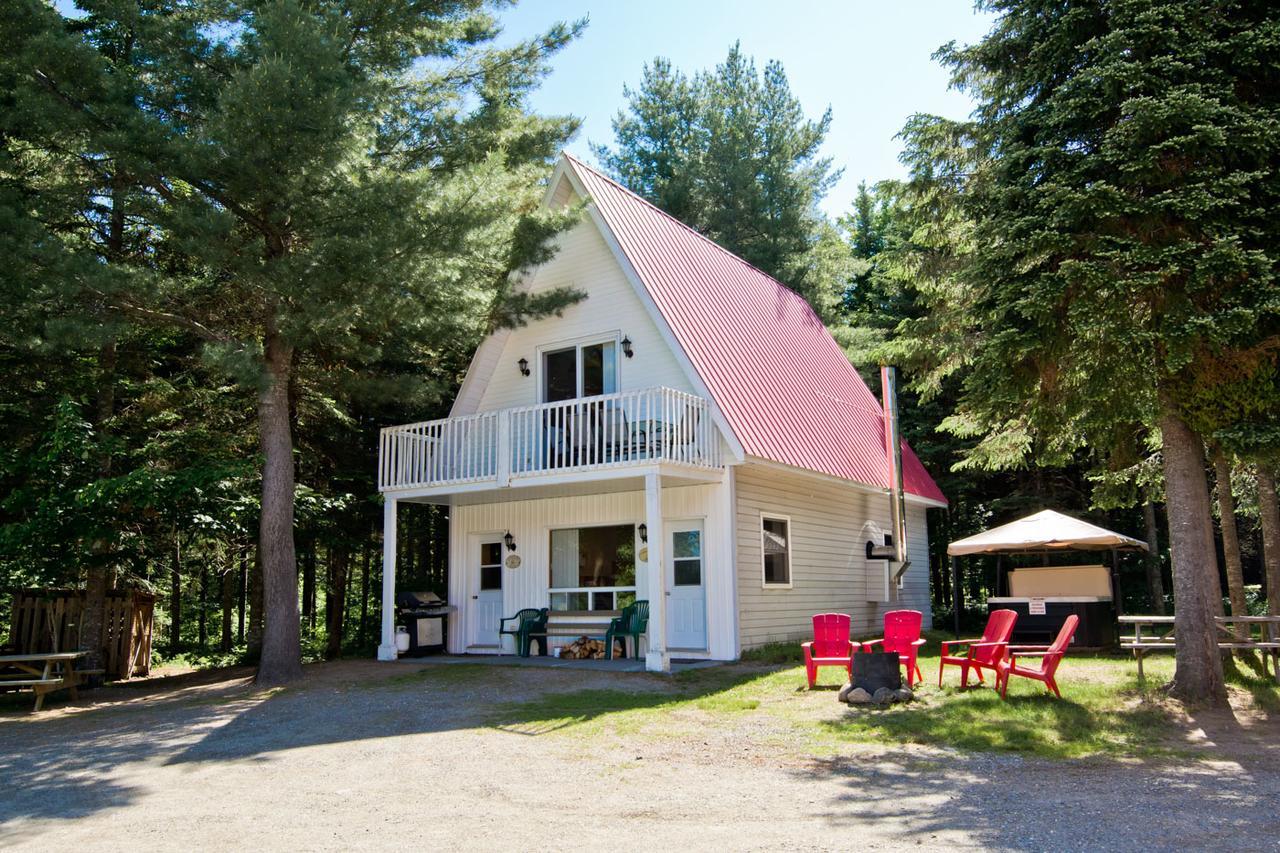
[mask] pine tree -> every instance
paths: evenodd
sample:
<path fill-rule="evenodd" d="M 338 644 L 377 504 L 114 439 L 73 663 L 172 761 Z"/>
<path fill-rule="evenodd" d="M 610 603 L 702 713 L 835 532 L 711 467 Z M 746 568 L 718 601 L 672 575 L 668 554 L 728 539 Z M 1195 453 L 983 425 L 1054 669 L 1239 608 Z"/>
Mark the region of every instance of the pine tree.
<path fill-rule="evenodd" d="M 694 84 L 680 71 L 672 68 L 669 60 L 659 57 L 643 69 L 641 83 L 637 89 L 623 86 L 629 112 L 619 111 L 612 120 L 616 150 L 603 146 L 592 146 L 604 169 L 623 184 L 682 222 L 693 223 L 697 219 L 694 199 L 695 163 L 703 146 L 699 121 L 699 96 Z"/>
<path fill-rule="evenodd" d="M 819 153 L 832 119 L 829 108 L 816 122 L 807 119 L 779 62 L 768 62 L 761 73 L 736 43 L 713 71 L 697 73 L 692 80 L 660 58 L 645 67 L 640 88 L 623 90 L 629 105 L 613 119 L 614 146 L 591 146 L 605 169 L 627 187 L 806 297 L 821 316 L 832 317 L 850 262 L 838 234 L 816 207 L 841 174 Z"/>
<path fill-rule="evenodd" d="M 36 0 L 20 0 L 4 10 L 13 88 L 5 129 L 21 127 L 20 161 L 38 195 L 74 167 L 102 185 L 128 188 L 128 215 L 147 263 L 109 260 L 99 275 L 58 275 L 49 287 L 131 323 L 175 328 L 204 340 L 208 357 L 256 392 L 262 463 L 260 542 L 265 618 L 259 681 L 285 682 L 301 675 L 294 536 L 294 394 L 299 368 L 370 364 L 392 340 L 435 342 L 473 339 L 496 322 L 557 307 L 570 297 L 560 292 L 541 300 L 508 300 L 509 273 L 547 258 L 547 239 L 568 223 L 567 217 L 538 213 L 537 181 L 574 126 L 573 120 L 530 115 L 526 97 L 546 71 L 546 58 L 575 37 L 578 27 L 557 25 L 538 38 L 501 48 L 493 44 L 499 29 L 481 0 L 449 4 L 279 0 L 248 4 L 104 4 L 83 20 L 66 19 Z M 35 246 L 55 245 L 58 258 L 77 258 L 97 223 L 69 209 L 67 233 L 51 232 Z M 112 201 L 97 195 L 87 209 L 111 215 Z"/>

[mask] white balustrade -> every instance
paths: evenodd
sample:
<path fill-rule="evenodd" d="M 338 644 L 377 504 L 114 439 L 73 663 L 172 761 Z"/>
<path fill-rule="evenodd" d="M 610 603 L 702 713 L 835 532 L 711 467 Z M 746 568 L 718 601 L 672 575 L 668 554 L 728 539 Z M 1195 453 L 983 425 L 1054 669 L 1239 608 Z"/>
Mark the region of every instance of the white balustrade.
<path fill-rule="evenodd" d="M 712 423 L 705 399 L 666 387 L 567 400 L 382 429 L 380 437 L 379 488 L 387 490 L 488 482 L 503 486 L 518 478 L 668 461 L 703 468 L 721 467 L 719 434 Z"/>

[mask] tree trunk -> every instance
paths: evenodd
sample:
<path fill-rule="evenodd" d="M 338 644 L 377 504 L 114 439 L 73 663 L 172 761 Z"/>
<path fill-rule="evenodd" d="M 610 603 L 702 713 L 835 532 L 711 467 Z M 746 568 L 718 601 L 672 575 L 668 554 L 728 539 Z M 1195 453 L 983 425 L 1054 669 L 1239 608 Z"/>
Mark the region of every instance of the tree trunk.
<path fill-rule="evenodd" d="M 367 540 L 363 547 L 363 561 L 361 573 L 361 593 L 358 638 L 359 645 L 363 649 L 368 640 L 367 631 L 367 623 L 370 587 L 371 549 Z"/>
<path fill-rule="evenodd" d="M 220 594 L 221 626 L 220 649 L 223 653 L 230 652 L 234 646 L 233 625 L 233 619 L 235 604 L 236 581 L 239 573 L 230 567 L 220 575 Z"/>
<path fill-rule="evenodd" d="M 1204 466 L 1203 443 L 1177 413 L 1170 398 L 1162 388 L 1160 395 L 1163 465 L 1165 473 L 1175 608 L 1176 670 L 1169 694 L 1188 703 L 1226 705 L 1226 694 L 1221 657 L 1219 653 L 1212 595 L 1218 594 L 1216 551 L 1209 526 L 1210 503 Z"/>
<path fill-rule="evenodd" d="M 1154 504 L 1148 500 L 1143 504 L 1143 510 L 1148 550 L 1145 562 L 1147 582 L 1155 615 L 1166 615 L 1166 607 L 1160 555 L 1158 529 Z"/>
<path fill-rule="evenodd" d="M 1245 594 L 1242 565 L 1231 480 L 1231 463 L 1222 448 L 1216 444 L 1213 448 L 1213 460 L 1227 583 L 1232 616 L 1248 616 Z M 1248 637 L 1249 629 L 1247 623 L 1238 623 L 1234 628 L 1237 638 L 1243 641 Z"/>
<path fill-rule="evenodd" d="M 332 660 L 341 656 L 345 618 L 346 592 L 349 563 L 349 554 L 346 546 L 329 547 L 327 557 L 329 584 L 328 605 L 326 609 L 327 629 L 327 643 L 326 658 Z"/>
<path fill-rule="evenodd" d="M 1258 490 L 1259 509 L 1263 542 L 1263 552 L 1267 593 L 1268 613 L 1272 615 L 1280 615 L 1280 500 L 1277 496 L 1275 473 L 1265 462 L 1258 465 L 1256 477 Z"/>
<path fill-rule="evenodd" d="M 250 564 L 249 585 L 249 624 L 247 650 L 249 658 L 255 661 L 261 657 L 262 649 L 264 624 L 262 552 L 260 541 L 254 546 L 254 557 Z"/>
<path fill-rule="evenodd" d="M 264 339 L 264 382 L 259 398 L 259 424 L 263 466 L 260 530 L 264 609 L 265 613 L 262 652 L 256 681 L 260 684 L 273 685 L 291 682 L 302 677 L 297 574 L 294 534 L 294 463 L 289 411 L 289 387 L 293 351 L 270 327 Z"/>
<path fill-rule="evenodd" d="M 170 617 L 170 654 L 174 655 L 178 653 L 181 637 L 181 555 L 179 534 L 175 523 L 173 533 L 171 564 Z"/>
<path fill-rule="evenodd" d="M 87 567 L 85 598 L 81 618 L 78 648 L 88 653 L 81 666 L 86 669 L 101 669 L 105 667 L 104 651 L 105 641 L 104 633 L 106 598 L 108 592 L 111 554 L 109 541 L 96 537 L 91 544 L 91 557 Z M 117 359 L 116 339 L 110 338 L 100 347 L 98 359 L 99 374 L 95 410 L 95 427 L 102 450 L 99 459 L 99 476 L 104 478 L 110 476 L 112 465 L 107 439 L 107 429 L 114 412 L 114 388 Z M 123 214 L 113 213 L 113 222 Z M 93 676 L 93 683 L 97 683 L 99 677 Z"/>
<path fill-rule="evenodd" d="M 202 562 L 199 577 L 199 582 L 197 606 L 198 626 L 198 643 L 202 652 L 207 651 L 208 641 L 208 620 L 207 616 L 208 582 L 208 567 Z"/>
<path fill-rule="evenodd" d="M 237 629 L 237 640 L 241 643 L 245 643 L 246 607 L 246 602 L 249 584 L 247 551 L 241 551 L 240 562 L 238 577 Z"/>
<path fill-rule="evenodd" d="M 302 617 L 306 622 L 309 630 L 314 630 L 316 618 L 316 554 L 314 538 L 304 541 L 302 560 L 303 571 L 302 586 Z"/>

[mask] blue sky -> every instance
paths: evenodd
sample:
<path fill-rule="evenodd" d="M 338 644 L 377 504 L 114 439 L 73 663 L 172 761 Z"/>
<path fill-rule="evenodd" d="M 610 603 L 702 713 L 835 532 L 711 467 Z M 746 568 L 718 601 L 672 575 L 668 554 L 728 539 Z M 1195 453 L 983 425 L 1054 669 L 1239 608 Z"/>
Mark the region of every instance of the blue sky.
<path fill-rule="evenodd" d="M 542 113 L 570 113 L 583 119 L 582 129 L 568 149 L 592 162 L 587 142 L 612 142 L 609 120 L 623 104 L 623 84 L 637 85 L 644 63 L 663 55 L 687 73 L 721 62 L 735 39 L 761 65 L 770 58 L 783 62 L 793 90 L 809 116 L 816 119 L 829 104 L 834 117 L 824 151 L 845 174 L 822 205 L 830 216 L 847 213 L 859 180 L 874 181 L 903 175 L 896 136 L 911 113 L 928 112 L 961 119 L 973 108 L 966 96 L 948 89 L 948 74 L 929 57 L 939 46 L 953 39 L 962 44 L 979 40 L 990 26 L 991 17 L 975 13 L 969 0 L 849 0 L 843 2 L 730 0 L 526 0 L 501 14 L 508 38 L 532 35 L 556 20 L 591 19 L 585 34 L 554 59 L 554 71 L 534 97 L 533 106 Z"/>

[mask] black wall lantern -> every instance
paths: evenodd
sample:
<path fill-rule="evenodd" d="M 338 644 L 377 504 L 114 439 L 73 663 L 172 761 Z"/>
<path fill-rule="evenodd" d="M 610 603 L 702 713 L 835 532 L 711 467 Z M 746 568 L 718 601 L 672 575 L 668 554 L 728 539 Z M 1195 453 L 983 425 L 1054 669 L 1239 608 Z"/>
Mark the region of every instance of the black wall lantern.
<path fill-rule="evenodd" d="M 638 527 L 638 531 L 641 541 L 647 543 L 648 539 L 648 531 L 647 524 L 641 523 Z"/>
<path fill-rule="evenodd" d="M 529 363 L 527 359 L 521 358 L 518 362 L 519 369 L 522 375 L 526 377 L 530 375 Z"/>
<path fill-rule="evenodd" d="M 517 547 L 513 536 L 510 531 L 507 531 L 503 538 L 506 548 L 510 551 L 515 551 Z"/>
<path fill-rule="evenodd" d="M 622 349 L 624 354 L 627 358 L 632 358 L 634 354 L 632 347 L 632 341 L 625 335 L 621 342 Z"/>

